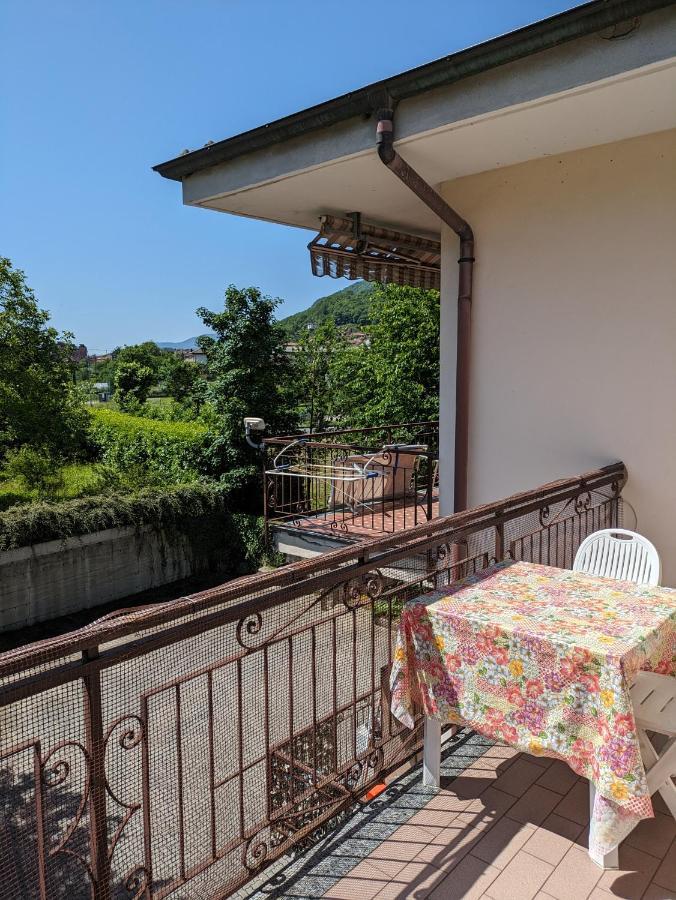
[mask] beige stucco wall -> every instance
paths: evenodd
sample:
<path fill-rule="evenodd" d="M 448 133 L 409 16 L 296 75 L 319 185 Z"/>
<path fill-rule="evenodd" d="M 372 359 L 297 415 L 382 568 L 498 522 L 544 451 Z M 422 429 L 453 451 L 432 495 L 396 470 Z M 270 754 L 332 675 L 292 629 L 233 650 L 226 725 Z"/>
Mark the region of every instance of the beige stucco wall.
<path fill-rule="evenodd" d="M 656 543 L 663 561 L 663 583 L 676 586 L 676 131 L 669 131 L 543 159 L 450 182 L 442 187 L 445 197 L 471 222 L 477 238 L 471 374 L 470 499 L 472 505 L 620 459 L 626 463 L 630 478 L 624 495 L 638 512 L 638 529 Z M 441 286 L 447 310 L 453 301 L 453 274 L 448 272 Z M 455 265 L 455 237 L 445 234 L 445 265 Z M 625 526 L 633 527 L 633 513 L 625 508 Z M 452 363 L 452 348 L 445 348 L 445 365 Z M 442 399 L 446 410 L 453 404 L 449 396 Z"/>

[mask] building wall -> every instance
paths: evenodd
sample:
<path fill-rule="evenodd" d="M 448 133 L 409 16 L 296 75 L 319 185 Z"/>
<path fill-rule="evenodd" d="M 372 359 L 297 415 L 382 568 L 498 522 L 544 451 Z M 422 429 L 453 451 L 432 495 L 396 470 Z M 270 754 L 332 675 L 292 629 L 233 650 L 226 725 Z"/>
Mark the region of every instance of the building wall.
<path fill-rule="evenodd" d="M 471 224 L 477 236 L 471 370 L 470 500 L 473 505 L 621 459 L 630 472 L 625 496 L 638 515 L 638 530 L 655 542 L 663 561 L 663 583 L 676 586 L 676 129 L 462 178 L 442 186 L 443 195 Z M 457 239 L 445 232 L 445 266 L 455 265 Z M 450 274 L 442 281 L 443 303 L 450 308 L 454 279 Z M 454 365 L 454 348 L 444 347 L 444 365 Z M 634 513 L 625 506 L 625 527 L 634 528 Z M 454 401 L 448 393 L 442 400 L 447 418 Z"/>

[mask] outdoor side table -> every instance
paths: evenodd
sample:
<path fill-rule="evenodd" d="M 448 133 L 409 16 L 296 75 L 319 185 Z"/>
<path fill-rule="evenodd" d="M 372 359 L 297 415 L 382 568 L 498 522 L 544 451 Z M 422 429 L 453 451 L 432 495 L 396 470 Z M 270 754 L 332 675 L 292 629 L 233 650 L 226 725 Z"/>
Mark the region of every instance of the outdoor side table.
<path fill-rule="evenodd" d="M 402 610 L 391 679 L 393 715 L 413 728 L 415 707 L 422 708 L 426 717 L 426 762 L 440 747 L 430 748 L 428 733 L 438 738 L 443 723 L 463 724 L 487 736 L 525 752 L 561 759 L 590 782 L 591 815 L 589 853 L 595 861 L 607 867 L 617 866 L 617 846 L 641 819 L 654 816 L 638 740 L 629 691 L 638 671 L 645 669 L 673 676 L 676 648 L 676 590 L 635 585 L 530 563 L 505 561 L 442 589 L 409 601 Z"/>

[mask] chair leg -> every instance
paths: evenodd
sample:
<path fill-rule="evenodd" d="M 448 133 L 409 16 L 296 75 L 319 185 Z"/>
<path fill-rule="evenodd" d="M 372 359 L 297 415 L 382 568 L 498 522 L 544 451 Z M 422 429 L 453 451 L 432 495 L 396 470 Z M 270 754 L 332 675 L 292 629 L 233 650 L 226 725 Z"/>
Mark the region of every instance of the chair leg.
<path fill-rule="evenodd" d="M 648 775 L 653 767 L 659 762 L 660 757 L 664 758 L 673 751 L 676 739 L 672 737 L 659 755 L 645 730 L 638 728 L 638 735 L 642 758 Z M 652 792 L 659 792 L 673 816 L 676 820 L 676 787 L 671 777 L 671 768 L 676 769 L 676 763 L 668 767 L 669 775 L 664 782 L 657 787 L 651 784 Z M 649 778 L 649 783 L 654 780 Z"/>
<path fill-rule="evenodd" d="M 423 769 L 423 784 L 435 787 L 440 787 L 440 767 L 441 745 L 441 722 L 435 718 L 425 717 L 424 726 Z"/>
<path fill-rule="evenodd" d="M 593 862 L 605 869 L 619 869 L 619 846 L 605 855 L 595 855 L 589 849 L 589 855 Z M 589 794 L 590 820 L 593 818 L 594 806 L 596 794 L 596 788 L 590 780 L 589 785 Z"/>

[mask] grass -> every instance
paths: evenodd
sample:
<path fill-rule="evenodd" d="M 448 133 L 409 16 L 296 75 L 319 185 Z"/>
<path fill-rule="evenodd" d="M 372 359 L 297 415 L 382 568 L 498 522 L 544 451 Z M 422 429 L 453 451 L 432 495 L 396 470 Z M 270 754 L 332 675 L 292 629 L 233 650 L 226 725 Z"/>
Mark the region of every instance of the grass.
<path fill-rule="evenodd" d="M 45 492 L 32 488 L 21 478 L 8 479 L 0 481 L 0 510 L 19 504 L 33 502 L 40 499 L 59 500 L 74 499 L 99 494 L 111 487 L 111 479 L 110 470 L 99 463 L 71 463 L 63 466 L 55 472 L 54 479 Z"/>

